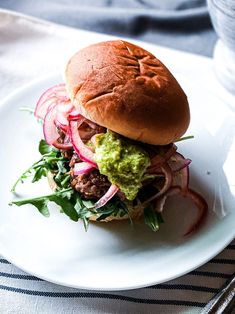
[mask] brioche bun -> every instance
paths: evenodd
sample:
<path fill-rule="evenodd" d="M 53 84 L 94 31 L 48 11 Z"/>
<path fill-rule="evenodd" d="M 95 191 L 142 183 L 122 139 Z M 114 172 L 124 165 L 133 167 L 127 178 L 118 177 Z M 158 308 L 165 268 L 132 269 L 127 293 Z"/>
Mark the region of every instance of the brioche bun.
<path fill-rule="evenodd" d="M 87 119 L 129 138 L 151 144 L 158 145 L 165 145 L 173 142 L 184 134 L 188 127 L 190 118 L 189 108 L 187 98 L 184 92 L 174 77 L 166 67 L 154 56 L 150 53 L 142 48 L 122 40 L 111 41 L 103 42 L 89 46 L 77 52 L 69 61 L 66 67 L 65 76 L 67 90 L 73 103 Z"/>

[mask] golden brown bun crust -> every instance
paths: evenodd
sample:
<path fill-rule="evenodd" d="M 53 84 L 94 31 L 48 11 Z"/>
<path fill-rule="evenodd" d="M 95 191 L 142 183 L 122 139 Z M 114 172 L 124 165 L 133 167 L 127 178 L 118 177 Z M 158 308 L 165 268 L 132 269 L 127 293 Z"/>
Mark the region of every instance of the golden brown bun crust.
<path fill-rule="evenodd" d="M 188 128 L 190 117 L 189 108 L 187 98 L 179 84 L 167 68 L 155 57 L 147 51 L 137 46 L 121 40 L 98 43 L 78 51 L 70 60 L 67 65 L 65 73 L 66 82 L 68 91 L 72 100 L 77 107 L 81 105 L 82 113 L 85 117 L 107 128 L 132 139 L 156 145 L 164 145 L 172 142 L 183 135 Z"/>

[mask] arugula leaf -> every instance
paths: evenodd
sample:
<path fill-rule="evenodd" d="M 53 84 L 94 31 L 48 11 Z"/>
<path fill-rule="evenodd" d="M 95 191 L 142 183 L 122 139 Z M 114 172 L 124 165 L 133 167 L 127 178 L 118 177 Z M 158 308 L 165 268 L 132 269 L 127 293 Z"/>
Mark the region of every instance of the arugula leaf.
<path fill-rule="evenodd" d="M 18 185 L 19 182 L 23 183 L 25 179 L 30 178 L 28 177 L 32 176 L 33 171 L 35 170 L 42 160 L 41 159 L 35 163 L 30 167 L 17 179 L 12 188 L 11 191 L 12 192 L 14 193 L 17 185 Z M 34 182 L 39 180 L 41 174 L 38 174 L 33 178 Z"/>
<path fill-rule="evenodd" d="M 30 107 L 24 106 L 19 108 L 20 111 L 24 111 L 30 113 L 32 116 L 34 114 L 35 110 L 35 109 Z M 43 124 L 43 119 L 39 118 L 37 118 L 37 122 L 41 124 Z"/>
<path fill-rule="evenodd" d="M 35 109 L 30 107 L 24 106 L 19 108 L 20 111 L 24 111 L 28 112 L 32 114 L 34 114 Z"/>
<path fill-rule="evenodd" d="M 74 207 L 77 212 L 79 213 L 83 207 L 82 199 L 81 198 L 79 193 L 77 193 L 77 195 L 75 197 L 75 203 Z"/>
<path fill-rule="evenodd" d="M 38 209 L 40 213 L 46 217 L 49 217 L 50 215 L 48 207 L 49 200 L 50 201 L 48 197 L 37 197 L 39 198 L 29 199 L 18 201 L 12 202 L 9 204 L 10 206 L 14 204 L 15 205 L 20 206 L 28 204 L 30 204 L 34 206 Z"/>
<path fill-rule="evenodd" d="M 68 171 L 65 166 L 65 161 L 63 160 L 59 160 L 58 162 L 57 160 L 57 164 L 58 170 L 59 172 L 64 174 L 65 173 Z"/>
<path fill-rule="evenodd" d="M 45 177 L 47 176 L 47 172 L 45 168 L 41 167 L 37 167 L 39 168 L 35 168 L 35 172 L 34 176 L 32 180 L 32 183 L 39 181 L 43 176 Z"/>
<path fill-rule="evenodd" d="M 45 140 L 41 139 L 39 143 L 39 151 L 41 155 L 44 155 L 49 153 L 53 151 L 55 152 L 59 152 L 59 150 L 55 148 L 54 147 L 47 144 Z"/>
<path fill-rule="evenodd" d="M 130 222 L 133 223 L 129 214 L 129 210 L 126 204 L 118 198 L 119 197 L 114 196 L 111 201 L 110 201 L 104 206 L 98 209 L 96 209 L 97 214 L 101 214 L 100 215 L 97 219 L 97 221 L 101 221 L 105 219 L 110 216 L 115 216 L 123 217 L 124 215 L 128 215 Z"/>
<path fill-rule="evenodd" d="M 39 144 L 39 151 L 42 155 L 42 158 L 31 166 L 21 175 L 12 187 L 11 192 L 15 192 L 16 187 L 19 182 L 22 182 L 33 175 L 32 183 L 37 182 L 43 177 L 47 176 L 48 172 L 54 173 L 54 179 L 59 188 L 60 189 L 64 189 L 70 187 L 69 163 L 68 159 L 65 158 L 60 151 L 52 146 L 48 145 L 45 140 L 41 140 Z"/>
<path fill-rule="evenodd" d="M 48 199 L 51 201 L 55 203 L 60 206 L 62 211 L 71 219 L 74 221 L 78 221 L 79 217 L 77 212 L 74 207 L 74 206 L 69 199 L 66 198 L 61 196 L 62 195 L 50 195 L 52 196 Z"/>
<path fill-rule="evenodd" d="M 162 215 L 154 210 L 153 206 L 151 203 L 149 206 L 144 209 L 144 220 L 146 225 L 147 225 L 155 232 L 159 230 L 160 223 L 164 222 L 163 221 Z"/>
<path fill-rule="evenodd" d="M 192 135 L 188 135 L 190 136 L 185 136 L 175 140 L 174 142 L 177 142 L 190 139 L 193 139 L 195 137 Z"/>
<path fill-rule="evenodd" d="M 89 222 L 89 218 L 92 216 L 96 215 L 96 211 L 90 209 L 93 208 L 94 210 L 94 202 L 90 201 L 83 200 L 78 192 L 75 192 L 75 205 L 74 207 L 78 214 L 78 217 L 83 220 L 83 222 L 85 230 L 86 231 L 88 230 Z M 90 208 L 85 206 L 85 204 L 89 204 Z M 92 208 L 91 206 L 92 203 Z"/>
<path fill-rule="evenodd" d="M 89 222 L 90 222 L 88 218 L 84 217 L 83 220 L 84 228 L 87 233 L 87 231 L 89 226 Z"/>
<path fill-rule="evenodd" d="M 68 217 L 74 221 L 78 221 L 79 217 L 77 212 L 74 207 L 73 203 L 69 200 L 74 192 L 72 188 L 68 189 L 59 191 L 49 195 L 34 198 L 23 200 L 11 202 L 9 205 L 13 205 L 21 206 L 26 204 L 30 204 L 34 206 L 38 209 L 40 213 L 47 217 L 49 217 L 49 210 L 48 206 L 49 202 L 53 202 L 57 204 L 60 208 L 62 212 L 66 214 Z"/>
<path fill-rule="evenodd" d="M 94 201 L 88 200 L 82 200 L 82 202 L 83 206 L 89 209 L 95 208 L 94 207 L 94 203 L 95 205 Z"/>

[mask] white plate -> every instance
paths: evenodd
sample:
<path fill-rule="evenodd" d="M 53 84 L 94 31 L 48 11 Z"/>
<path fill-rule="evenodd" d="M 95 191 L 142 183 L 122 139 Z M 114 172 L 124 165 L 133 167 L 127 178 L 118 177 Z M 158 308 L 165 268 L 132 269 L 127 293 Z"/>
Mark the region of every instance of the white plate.
<path fill-rule="evenodd" d="M 192 116 L 191 128 L 188 132 L 195 135 L 195 139 L 183 142 L 178 144 L 179 150 L 193 161 L 191 168 L 191 186 L 203 194 L 209 203 L 210 211 L 206 224 L 197 234 L 186 239 L 182 235 L 196 211 L 188 201 L 175 197 L 167 202 L 167 208 L 164 212 L 165 223 L 157 233 L 151 232 L 145 225 L 138 223 L 132 229 L 128 222 L 103 224 L 91 224 L 87 233 L 84 230 L 82 223 L 75 223 L 52 206 L 50 218 L 44 218 L 33 206 L 9 207 L 8 203 L 14 198 L 8 191 L 16 178 L 40 156 L 37 150 L 39 140 L 42 136 L 41 127 L 30 114 L 17 110 L 22 106 L 33 106 L 44 89 L 62 80 L 58 74 L 34 83 L 23 88 L 7 99 L 0 109 L 1 154 L 0 158 L 1 170 L 0 229 L 0 251 L 8 260 L 29 273 L 52 282 L 73 287 L 92 289 L 114 290 L 129 289 L 151 285 L 169 280 L 191 271 L 213 257 L 234 238 L 235 205 L 232 190 L 234 183 L 229 176 L 234 170 L 233 163 L 228 162 L 235 159 L 235 154 L 231 147 L 234 142 L 234 125 L 228 114 L 204 94 L 204 104 L 198 98 L 204 91 L 195 88 L 195 84 L 177 75 L 188 94 L 191 102 Z M 26 183 L 18 187 L 20 198 L 50 193 L 47 183 L 44 181 L 37 184 Z"/>

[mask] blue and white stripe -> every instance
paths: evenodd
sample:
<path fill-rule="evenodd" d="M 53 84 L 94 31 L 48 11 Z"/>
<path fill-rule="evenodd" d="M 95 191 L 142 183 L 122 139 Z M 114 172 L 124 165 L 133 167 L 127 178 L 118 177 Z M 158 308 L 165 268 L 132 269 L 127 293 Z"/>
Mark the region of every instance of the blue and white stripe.
<path fill-rule="evenodd" d="M 15 267 L 2 257 L 0 260 L 0 290 L 1 300 L 17 300 L 16 312 L 12 311 L 9 313 L 51 313 L 90 313 L 179 313 L 199 313 L 212 296 L 217 293 L 226 280 L 232 275 L 235 269 L 235 241 L 221 253 L 205 265 L 184 276 L 166 283 L 140 289 L 123 291 L 108 292 L 90 291 L 65 287 L 53 284 L 27 274 Z M 0 313 L 4 313 L 9 306 L 2 301 L 0 304 Z M 52 299 L 57 300 L 52 303 Z"/>

